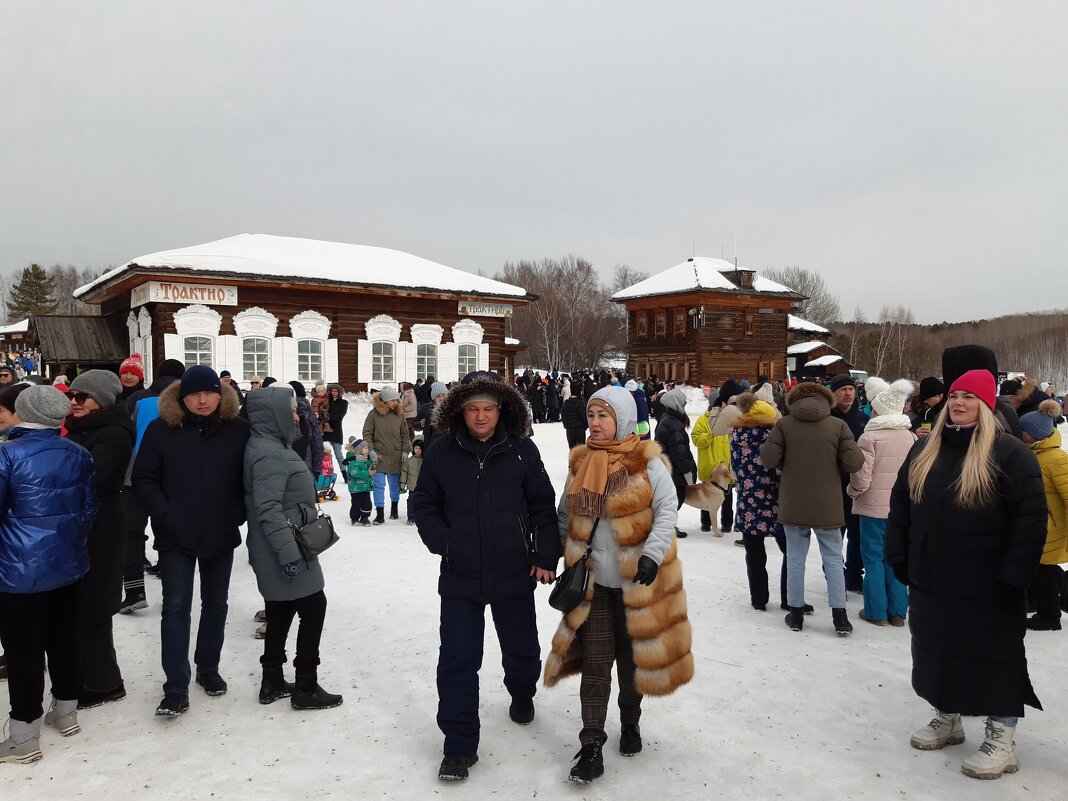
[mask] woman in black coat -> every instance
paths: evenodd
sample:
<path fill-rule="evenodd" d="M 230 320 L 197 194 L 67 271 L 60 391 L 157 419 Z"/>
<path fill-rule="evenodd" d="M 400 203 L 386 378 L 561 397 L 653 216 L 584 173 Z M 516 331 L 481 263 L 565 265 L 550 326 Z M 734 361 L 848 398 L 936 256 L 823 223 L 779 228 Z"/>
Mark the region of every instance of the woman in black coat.
<path fill-rule="evenodd" d="M 1018 769 L 1013 742 L 1015 727 L 1026 705 L 1042 709 L 1028 676 L 1024 642 L 1026 627 L 1025 590 L 1037 569 L 1045 539 L 1047 513 L 1042 478 L 1036 458 L 1026 445 L 1003 431 L 995 416 L 996 398 L 993 376 L 985 369 L 966 372 L 950 388 L 947 403 L 927 438 L 916 443 L 901 469 L 893 491 L 885 541 L 885 561 L 909 588 L 913 665 L 912 682 L 916 693 L 935 707 L 935 718 L 912 736 L 912 747 L 928 751 L 964 741 L 961 715 L 987 715 L 986 738 L 979 751 L 964 761 L 961 771 L 976 778 L 995 778 Z"/>
<path fill-rule="evenodd" d="M 585 398 L 581 395 L 572 395 L 569 399 L 563 402 L 561 412 L 562 420 L 566 435 L 569 449 L 584 443 L 586 439 L 587 423 Z"/>
<path fill-rule="evenodd" d="M 689 425 L 689 419 L 685 411 L 685 396 L 681 389 L 674 389 L 662 396 L 660 400 L 662 412 L 656 427 L 654 439 L 672 464 L 672 479 L 675 485 L 678 498 L 678 509 L 683 505 L 687 486 L 696 482 L 697 466 L 690 448 L 690 439 L 686 432 Z M 675 528 L 678 537 L 687 537 L 686 533 Z"/>
<path fill-rule="evenodd" d="M 344 456 L 343 447 L 345 441 L 343 429 L 343 422 L 348 410 L 348 402 L 343 398 L 344 388 L 338 384 L 330 384 L 328 391 L 329 400 L 328 415 L 329 425 L 331 430 L 323 433 L 323 442 L 329 442 L 334 454 L 338 468 L 340 472 Z"/>
<path fill-rule="evenodd" d="M 121 605 L 123 584 L 123 555 L 125 523 L 121 494 L 136 434 L 134 425 L 123 405 L 115 403 L 123 388 L 116 374 L 104 370 L 88 370 L 70 383 L 71 411 L 66 423 L 67 438 L 87 449 L 93 458 L 96 492 L 99 508 L 88 544 L 90 569 L 78 585 L 77 629 L 83 688 L 77 705 L 81 710 L 125 697 L 124 683 L 114 649 L 112 619 Z"/>

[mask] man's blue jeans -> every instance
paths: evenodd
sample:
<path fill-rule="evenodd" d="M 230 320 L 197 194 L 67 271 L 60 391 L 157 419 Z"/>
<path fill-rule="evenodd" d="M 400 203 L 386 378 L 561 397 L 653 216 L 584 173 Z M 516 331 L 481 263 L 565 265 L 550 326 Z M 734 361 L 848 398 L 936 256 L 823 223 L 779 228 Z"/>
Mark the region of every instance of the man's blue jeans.
<path fill-rule="evenodd" d="M 199 560 L 201 609 L 194 660 L 198 675 L 218 671 L 228 607 L 228 591 L 233 562 L 233 550 L 228 550 L 207 560 L 170 551 L 160 551 L 158 563 L 162 587 L 163 605 L 161 622 L 162 664 L 166 677 L 164 693 L 188 693 L 191 675 L 188 656 L 190 636 L 194 575 Z"/>

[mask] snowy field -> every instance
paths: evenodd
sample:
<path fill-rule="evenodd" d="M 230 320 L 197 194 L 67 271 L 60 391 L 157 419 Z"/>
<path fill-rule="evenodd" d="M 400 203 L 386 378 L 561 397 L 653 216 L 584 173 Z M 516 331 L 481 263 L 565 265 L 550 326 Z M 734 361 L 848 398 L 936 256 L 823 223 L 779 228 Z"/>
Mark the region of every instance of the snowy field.
<path fill-rule="evenodd" d="M 526 798 L 825 799 L 946 799 L 1062 801 L 1068 797 L 1068 729 L 1064 703 L 1068 632 L 1028 634 L 1027 645 L 1032 680 L 1047 712 L 1030 711 L 1016 733 L 1021 772 L 990 783 L 965 778 L 958 763 L 981 742 L 982 720 L 967 720 L 967 743 L 931 753 L 909 748 L 909 734 L 928 720 L 930 709 L 911 691 L 908 630 L 874 627 L 859 620 L 860 596 L 849 594 L 848 609 L 856 631 L 848 638 L 835 637 L 815 546 L 807 564 L 808 601 L 817 607 L 801 634 L 787 631 L 781 611 L 756 612 L 749 605 L 743 553 L 730 535 L 718 540 L 699 532 L 698 511 L 684 507 L 679 525 L 691 535 L 680 543 L 694 634 L 695 679 L 670 698 L 645 700 L 642 727 L 645 751 L 631 760 L 617 754 L 618 722 L 610 714 L 605 776 L 586 788 L 566 782 L 581 725 L 577 678 L 538 694 L 534 724 L 521 728 L 509 722 L 498 647 L 490 622 L 482 677 L 480 761 L 463 785 L 443 785 L 436 777 L 443 739 L 436 727 L 437 559 L 426 552 L 413 528 L 401 521 L 361 530 L 347 526 L 348 495 L 342 488 L 340 501 L 329 503 L 343 540 L 323 557 L 330 603 L 322 646 L 321 684 L 346 698 L 340 709 L 295 713 L 284 700 L 266 707 L 257 703 L 261 642 L 253 639 L 253 615 L 262 606 L 243 547 L 237 553 L 221 672 L 231 687 L 226 697 L 209 698 L 193 685 L 190 712 L 171 722 L 154 717 L 163 679 L 159 661 L 159 582 L 148 578 L 149 609 L 115 619 L 116 643 L 129 697 L 80 714 L 82 734 L 66 739 L 46 728 L 42 738 L 43 760 L 31 766 L 0 765 L 0 797 L 5 801 L 60 799 L 326 799 Z M 565 475 L 566 439 L 559 424 L 537 426 L 535 438 L 559 493 Z M 538 588 L 543 654 L 559 618 L 546 604 L 548 588 Z M 359 433 L 366 404 L 353 404 L 345 431 Z"/>

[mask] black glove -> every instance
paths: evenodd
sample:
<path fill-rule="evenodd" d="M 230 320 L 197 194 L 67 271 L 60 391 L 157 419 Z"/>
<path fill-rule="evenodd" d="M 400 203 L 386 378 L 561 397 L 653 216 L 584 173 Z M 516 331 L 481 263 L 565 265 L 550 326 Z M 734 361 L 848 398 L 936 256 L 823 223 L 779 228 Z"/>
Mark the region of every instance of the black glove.
<path fill-rule="evenodd" d="M 639 561 L 636 573 L 633 582 L 648 586 L 652 584 L 656 577 L 658 572 L 658 565 L 650 557 L 643 555 Z"/>

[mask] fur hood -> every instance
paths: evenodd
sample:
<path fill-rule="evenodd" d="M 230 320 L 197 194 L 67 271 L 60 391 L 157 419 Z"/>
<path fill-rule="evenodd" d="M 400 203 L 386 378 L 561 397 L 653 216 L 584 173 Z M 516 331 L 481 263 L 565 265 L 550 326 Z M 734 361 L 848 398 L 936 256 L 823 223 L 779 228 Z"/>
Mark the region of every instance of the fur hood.
<path fill-rule="evenodd" d="M 168 426 L 176 428 L 181 426 L 186 418 L 186 411 L 178 396 L 181 385 L 181 380 L 176 380 L 160 393 L 158 404 L 159 416 Z M 225 421 L 236 419 L 240 410 L 240 402 L 237 392 L 223 391 L 221 395 L 221 399 L 218 409 L 220 420 Z"/>
<path fill-rule="evenodd" d="M 830 407 L 833 408 L 835 404 L 833 393 L 825 386 L 812 382 L 804 382 L 796 385 L 786 396 L 786 402 L 788 407 L 800 400 L 811 397 L 821 397 L 825 399 Z"/>
<path fill-rule="evenodd" d="M 445 432 L 462 424 L 462 410 L 465 402 L 476 395 L 489 394 L 497 398 L 501 408 L 500 421 L 510 435 L 525 438 L 531 436 L 531 427 L 530 416 L 526 402 L 516 389 L 509 384 L 491 379 L 480 378 L 467 384 L 461 384 L 453 388 L 434 411 L 434 423 L 438 431 Z"/>
<path fill-rule="evenodd" d="M 1021 406 L 1026 405 L 1032 398 L 1038 388 L 1038 381 L 1033 378 L 1026 378 L 1023 382 L 1019 390 L 1014 394 L 1018 399 Z"/>
<path fill-rule="evenodd" d="M 402 417 L 404 413 L 402 405 L 395 409 L 390 409 L 387 403 L 382 401 L 380 397 L 380 393 L 375 392 L 372 396 L 371 395 L 373 410 L 383 415 L 394 414 Z"/>

